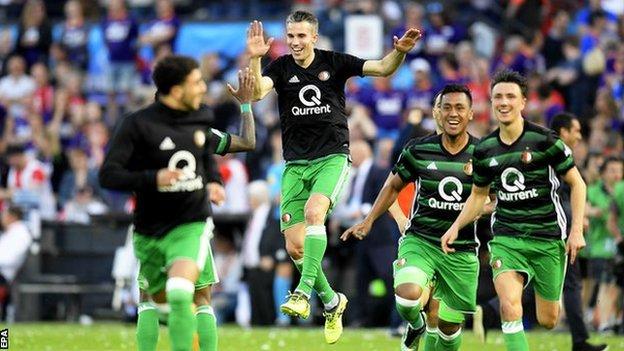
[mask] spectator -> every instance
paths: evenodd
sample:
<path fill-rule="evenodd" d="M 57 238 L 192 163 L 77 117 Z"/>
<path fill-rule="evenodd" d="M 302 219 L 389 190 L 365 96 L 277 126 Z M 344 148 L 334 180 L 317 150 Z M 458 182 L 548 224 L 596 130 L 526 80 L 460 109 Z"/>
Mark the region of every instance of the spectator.
<path fill-rule="evenodd" d="M 2 212 L 1 222 L 4 229 L 0 236 L 0 266 L 0 321 L 5 321 L 7 316 L 7 307 L 10 301 L 10 287 L 15 278 L 27 257 L 30 246 L 32 242 L 32 236 L 26 226 L 22 221 L 23 213 L 21 209 L 15 205 L 9 204 Z"/>
<path fill-rule="evenodd" d="M 244 165 L 241 161 L 230 154 L 227 154 L 222 157 L 217 158 L 219 168 L 226 192 L 226 200 L 224 204 L 219 206 L 214 207 L 215 213 L 236 214 L 245 214 L 249 209 L 249 205 L 246 196 L 248 188 L 248 176 L 247 171 Z"/>
<path fill-rule="evenodd" d="M 131 103 L 132 91 L 134 86 L 136 71 L 135 63 L 136 55 L 136 42 L 138 35 L 138 26 L 135 20 L 131 17 L 126 8 L 124 0 L 110 0 L 108 4 L 108 11 L 105 19 L 102 24 L 102 30 L 105 42 L 108 52 L 109 65 L 107 75 L 108 109 L 109 116 L 113 120 L 108 123 L 113 125 L 119 114 L 117 103 L 117 94 L 122 94 L 126 104 Z"/>
<path fill-rule="evenodd" d="M 61 219 L 67 222 L 71 222 L 85 224 L 89 224 L 91 220 L 91 216 L 104 214 L 108 211 L 107 206 L 101 201 L 93 196 L 93 189 L 87 186 L 77 189 L 72 199 L 64 204 L 61 216 Z"/>
<path fill-rule="evenodd" d="M 332 43 L 333 50 L 340 52 L 344 52 L 345 38 L 345 34 L 344 30 L 347 13 L 342 4 L 342 0 L 324 0 L 325 5 L 317 15 L 319 26 L 319 33 L 324 36 L 330 39 Z"/>
<path fill-rule="evenodd" d="M 431 115 L 431 102 L 435 94 L 434 87 L 431 77 L 431 68 L 429 62 L 422 58 L 418 58 L 411 61 L 410 68 L 414 76 L 414 87 L 407 92 L 407 100 L 406 104 L 409 109 L 419 109 L 423 115 Z"/>
<path fill-rule="evenodd" d="M 33 111 L 43 118 L 43 122 L 47 124 L 52 118 L 54 107 L 54 89 L 49 80 L 49 74 L 47 66 L 42 63 L 36 63 L 31 68 L 31 74 L 36 84 L 36 90 L 34 91 L 32 105 L 33 103 Z"/>
<path fill-rule="evenodd" d="M 82 4 L 79 0 L 70 0 L 66 2 L 64 7 L 65 17 L 60 38 L 60 44 L 66 55 L 68 60 L 74 68 L 86 71 L 88 67 L 89 59 L 87 45 L 89 37 L 89 29 L 85 22 Z"/>
<path fill-rule="evenodd" d="M 13 44 L 12 40 L 11 31 L 8 27 L 0 30 L 0 76 L 5 76 L 7 69 L 8 60 L 13 50 Z"/>
<path fill-rule="evenodd" d="M 402 91 L 392 88 L 389 77 L 375 77 L 373 89 L 364 94 L 360 98 L 360 103 L 367 107 L 370 115 L 377 128 L 377 138 L 384 138 L 386 137 L 396 139 L 399 129 L 402 124 L 402 115 L 406 102 L 404 93 Z"/>
<path fill-rule="evenodd" d="M 87 153 L 82 149 L 77 147 L 68 150 L 70 169 L 64 172 L 59 186 L 58 197 L 59 205 L 63 206 L 72 199 L 76 198 L 76 196 L 79 190 L 90 190 L 97 198 L 103 198 L 102 191 L 99 186 L 97 173 L 97 169 L 89 167 Z"/>
<path fill-rule="evenodd" d="M 614 189 L 617 183 L 621 181 L 623 176 L 623 164 L 621 160 L 616 158 L 607 158 L 600 168 L 601 180 L 594 183 L 588 188 L 588 198 L 587 215 L 590 219 L 587 237 L 587 256 L 589 260 L 589 272 L 591 281 L 599 286 L 594 315 L 594 326 L 600 331 L 606 331 L 612 327 L 617 316 L 617 309 L 616 304 L 618 293 L 614 277 L 614 259 L 617 248 L 614 235 L 609 230 L 608 226 L 609 208 L 614 199 Z"/>
<path fill-rule="evenodd" d="M 7 187 L 0 195 L 3 199 L 10 199 L 17 205 L 26 208 L 31 208 L 38 209 L 42 219 L 54 219 L 56 216 L 56 203 L 50 181 L 50 168 L 45 165 L 40 161 L 26 154 L 24 146 L 19 144 L 9 145 L 6 151 L 10 168 L 7 179 Z"/>
<path fill-rule="evenodd" d="M 139 37 L 139 42 L 143 45 L 150 46 L 154 53 L 160 52 L 160 46 L 166 46 L 169 52 L 173 52 L 175 42 L 180 25 L 180 22 L 175 13 L 175 8 L 172 0 L 155 0 L 157 19 L 151 22 L 148 30 Z"/>
<path fill-rule="evenodd" d="M 6 110 L 10 117 L 25 117 L 26 113 L 26 109 L 36 88 L 36 84 L 33 78 L 26 73 L 26 63 L 22 56 L 14 55 L 8 60 L 8 75 L 0 79 L 0 103 Z"/>
<path fill-rule="evenodd" d="M 47 62 L 48 53 L 52 42 L 52 35 L 51 26 L 47 19 L 46 10 L 44 1 L 38 0 L 28 0 L 24 6 L 21 17 L 21 21 L 19 26 L 15 49 L 17 54 L 21 55 L 26 61 L 27 67 L 31 66 L 36 62 Z"/>

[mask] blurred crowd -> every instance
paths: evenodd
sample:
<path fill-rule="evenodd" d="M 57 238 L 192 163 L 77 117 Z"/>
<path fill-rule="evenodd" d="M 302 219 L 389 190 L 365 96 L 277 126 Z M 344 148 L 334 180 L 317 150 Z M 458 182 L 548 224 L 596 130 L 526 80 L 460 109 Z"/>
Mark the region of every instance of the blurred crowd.
<path fill-rule="evenodd" d="M 0 0 L 0 15 L 16 22 L 0 30 L 0 200 L 13 203 L 42 219 L 89 223 L 90 216 L 131 211 L 133 206 L 130 196 L 101 189 L 96 178 L 114 125 L 126 113 L 154 100 L 154 91 L 150 81 L 150 68 L 157 59 L 176 51 L 176 36 L 187 21 L 214 19 L 249 22 L 250 18 L 283 20 L 292 8 L 305 8 L 317 13 L 320 25 L 319 48 L 345 51 L 345 21 L 351 15 L 371 15 L 383 18 L 386 50 L 391 48 L 393 34 L 400 37 L 409 26 L 424 29 L 424 37 L 409 54 L 398 72 L 390 78 L 353 79 L 347 83 L 347 106 L 351 136 L 353 170 L 342 199 L 329 219 L 328 279 L 357 302 L 347 318 L 352 325 L 374 326 L 391 324 L 392 296 L 391 263 L 395 256 L 398 231 L 390 218 L 382 218 L 368 240 L 356 243 L 338 243 L 338 233 L 364 217 L 403 144 L 411 138 L 431 133 L 435 125 L 431 116 L 433 96 L 447 83 L 464 83 L 472 90 L 475 118 L 468 129 L 474 136 L 483 136 L 496 127 L 489 108 L 489 77 L 502 68 L 512 68 L 529 78 L 529 92 L 524 117 L 546 127 L 557 112 L 568 111 L 579 117 L 584 137 L 573 153 L 589 187 L 604 197 L 593 198 L 590 191 L 584 255 L 587 266 L 584 291 L 589 320 L 597 330 L 609 330 L 621 320 L 624 267 L 618 247 L 624 226 L 624 194 L 622 174 L 624 119 L 624 3 L 617 0 L 467 0 L 445 1 L 356 0 L 244 1 L 225 3 L 219 1 L 123 0 L 14 1 Z M 294 273 L 279 232 L 280 179 L 283 166 L 276 96 L 272 94 L 254 105 L 257 128 L 257 150 L 247 154 L 217 158 L 226 193 L 226 203 L 214 209 L 217 214 L 248 214 L 249 221 L 240 236 L 216 234 L 213 245 L 221 282 L 216 288 L 215 305 L 221 321 L 236 320 L 241 324 L 290 324 L 288 319 L 274 312 L 292 284 Z M 249 63 L 244 51 L 234 60 L 206 47 L 200 58 L 201 70 L 210 89 L 204 101 L 216 111 L 216 128 L 236 133 L 239 124 L 238 105 L 228 96 L 225 84 L 236 80 L 236 71 Z M 88 46 L 91 27 L 100 26 L 108 56 L 105 79 L 94 83 L 89 76 L 90 60 Z M 277 37 L 265 62 L 289 52 L 284 40 Z M 146 46 L 153 53 L 148 59 L 137 53 Z M 62 30 L 53 36 L 53 24 Z"/>

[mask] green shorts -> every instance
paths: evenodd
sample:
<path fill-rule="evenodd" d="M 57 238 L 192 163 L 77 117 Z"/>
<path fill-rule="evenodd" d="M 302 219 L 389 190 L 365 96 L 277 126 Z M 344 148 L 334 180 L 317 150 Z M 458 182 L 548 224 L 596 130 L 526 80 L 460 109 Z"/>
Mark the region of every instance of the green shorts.
<path fill-rule="evenodd" d="M 435 245 L 424 239 L 414 235 L 407 235 L 400 240 L 397 260 L 393 263 L 394 273 L 394 287 L 406 283 L 414 283 L 423 288 L 429 285 L 435 277 L 434 299 L 441 301 L 455 311 L 465 313 L 473 313 L 476 309 L 476 303 L 479 269 L 479 261 L 474 251 L 468 252 L 457 252 L 449 254 L 444 254 L 440 247 Z"/>
<path fill-rule="evenodd" d="M 287 163 L 282 177 L 281 192 L 281 204 L 280 208 L 281 218 L 280 226 L 282 231 L 294 225 L 305 221 L 304 214 L 304 208 L 307 201 L 312 193 L 319 193 L 324 195 L 330 199 L 330 208 L 327 214 L 329 214 L 342 190 L 344 184 L 348 177 L 351 163 L 348 155 L 344 154 L 335 154 L 308 161 L 292 161 Z"/>
<path fill-rule="evenodd" d="M 211 250 L 210 241 L 213 235 L 214 225 L 211 218 L 205 222 L 196 222 L 183 224 L 174 228 L 162 238 L 156 238 L 143 235 L 137 232 L 134 233 L 133 240 L 135 254 L 140 264 L 138 281 L 140 289 L 146 291 L 150 294 L 154 294 L 165 289 L 167 278 L 167 270 L 173 262 L 179 259 L 190 259 L 196 262 L 200 271 L 200 275 L 195 285 L 196 291 L 219 282 Z"/>
<path fill-rule="evenodd" d="M 567 262 L 567 256 L 565 252 L 565 243 L 561 240 L 552 240 L 527 237 L 499 236 L 494 237 L 489 243 L 490 253 L 490 263 L 492 267 L 494 280 L 501 273 L 508 271 L 516 271 L 526 275 L 525 287 L 533 279 L 535 292 L 545 300 L 556 301 L 560 299 L 563 287 Z"/>

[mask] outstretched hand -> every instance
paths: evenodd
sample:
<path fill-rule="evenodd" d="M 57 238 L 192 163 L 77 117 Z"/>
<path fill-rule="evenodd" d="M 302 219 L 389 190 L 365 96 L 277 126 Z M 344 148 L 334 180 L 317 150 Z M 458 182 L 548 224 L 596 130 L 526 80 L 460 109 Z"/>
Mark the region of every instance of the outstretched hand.
<path fill-rule="evenodd" d="M 243 70 L 238 70 L 238 79 L 239 85 L 238 89 L 234 89 L 228 82 L 227 87 L 231 95 L 235 97 L 240 103 L 250 103 L 252 99 L 254 89 L 255 81 L 255 77 L 253 76 L 248 66 Z"/>
<path fill-rule="evenodd" d="M 424 35 L 421 30 L 414 28 L 409 28 L 400 39 L 396 36 L 393 37 L 393 42 L 394 48 L 398 51 L 402 53 L 406 53 L 410 51 L 415 46 L 417 41 Z"/>
<path fill-rule="evenodd" d="M 251 57 L 251 58 L 255 58 L 264 56 L 268 51 L 274 39 L 272 37 L 265 41 L 263 30 L 262 22 L 254 20 L 250 25 L 247 31 L 247 50 Z"/>
<path fill-rule="evenodd" d="M 365 221 L 355 225 L 348 229 L 341 235 L 340 239 L 345 241 L 351 236 L 352 236 L 360 240 L 364 239 L 368 234 L 371 230 L 372 224 L 365 220 Z"/>

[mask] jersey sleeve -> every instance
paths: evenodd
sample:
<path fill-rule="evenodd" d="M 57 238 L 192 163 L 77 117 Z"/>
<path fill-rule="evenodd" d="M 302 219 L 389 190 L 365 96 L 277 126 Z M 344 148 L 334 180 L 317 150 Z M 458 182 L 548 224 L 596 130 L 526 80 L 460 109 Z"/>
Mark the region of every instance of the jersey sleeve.
<path fill-rule="evenodd" d="M 493 182 L 494 178 L 494 173 L 488 169 L 486 153 L 477 146 L 473 155 L 473 184 L 480 187 L 484 187 L 489 186 Z"/>
<path fill-rule="evenodd" d="M 414 155 L 413 150 L 413 143 L 409 143 L 403 150 L 400 156 L 392 170 L 392 174 L 398 174 L 404 182 L 410 182 L 416 180 L 418 177 L 418 171 L 416 165 L 417 159 Z"/>
<path fill-rule="evenodd" d="M 283 64 L 283 57 L 280 57 L 267 65 L 264 69 L 262 75 L 270 78 L 273 82 L 273 87 L 277 87 L 281 86 L 281 78 L 284 73 Z"/>
<path fill-rule="evenodd" d="M 223 155 L 227 153 L 231 142 L 231 136 L 229 133 L 223 132 L 213 128 L 210 128 L 210 147 L 212 151 L 216 154 Z"/>
<path fill-rule="evenodd" d="M 131 170 L 131 160 L 135 152 L 137 146 L 141 139 L 138 133 L 139 128 L 135 125 L 133 116 L 126 116 L 121 121 L 113 136 L 101 168 L 99 174 L 99 180 L 102 187 L 115 190 L 124 191 L 130 191 L 151 190 L 156 189 L 156 180 L 157 170 Z"/>
<path fill-rule="evenodd" d="M 569 170 L 575 166 L 575 165 L 571 149 L 560 139 L 553 135 L 549 136 L 549 146 L 546 153 L 549 160 L 548 162 L 550 166 L 552 166 L 558 175 L 564 175 Z"/>
<path fill-rule="evenodd" d="M 333 60 L 336 71 L 346 79 L 353 76 L 363 76 L 363 66 L 366 60 L 357 57 L 352 55 L 341 53 L 333 52 Z"/>

